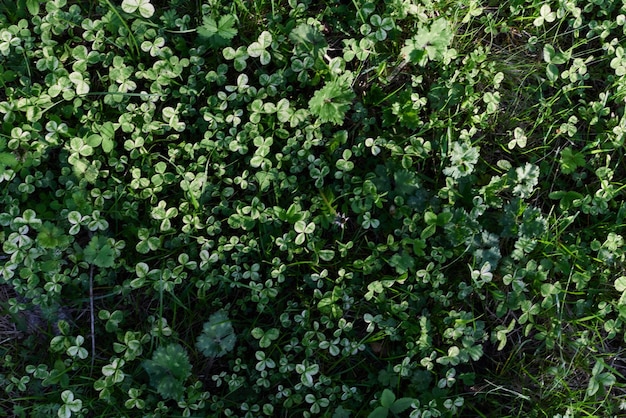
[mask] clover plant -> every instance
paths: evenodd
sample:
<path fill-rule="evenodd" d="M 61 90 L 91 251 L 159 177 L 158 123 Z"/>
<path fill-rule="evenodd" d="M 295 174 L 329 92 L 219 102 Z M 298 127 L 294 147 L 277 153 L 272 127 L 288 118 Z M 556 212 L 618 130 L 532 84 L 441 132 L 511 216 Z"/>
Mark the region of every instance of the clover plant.
<path fill-rule="evenodd" d="M 625 52 L 620 42 L 626 20 L 622 3 L 559 1 L 487 5 L 477 0 L 439 2 L 208 1 L 101 0 L 94 2 L 0 0 L 0 388 L 0 410 L 11 416 L 401 416 L 617 416 L 624 407 L 621 342 L 625 328 L 624 223 Z"/>

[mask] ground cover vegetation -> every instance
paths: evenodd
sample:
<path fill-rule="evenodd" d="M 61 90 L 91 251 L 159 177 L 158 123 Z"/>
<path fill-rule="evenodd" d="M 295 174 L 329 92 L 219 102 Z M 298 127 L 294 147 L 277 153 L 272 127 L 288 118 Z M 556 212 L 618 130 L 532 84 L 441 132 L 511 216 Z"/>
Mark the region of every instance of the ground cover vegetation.
<path fill-rule="evenodd" d="M 321 416 L 337 417 L 446 416 L 551 417 L 618 416 L 626 409 L 624 337 L 626 314 L 624 164 L 626 77 L 626 8 L 620 1 L 598 0 L 432 0 L 428 1 L 186 0 L 0 0 L 0 389 L 0 416 L 32 417 Z"/>

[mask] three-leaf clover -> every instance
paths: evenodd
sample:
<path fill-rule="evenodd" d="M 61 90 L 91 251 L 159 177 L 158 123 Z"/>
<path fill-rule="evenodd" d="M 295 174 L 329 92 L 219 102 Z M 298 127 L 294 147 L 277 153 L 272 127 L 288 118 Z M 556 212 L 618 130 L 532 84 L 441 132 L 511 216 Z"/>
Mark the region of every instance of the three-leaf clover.
<path fill-rule="evenodd" d="M 320 368 L 318 364 L 311 364 L 306 360 L 301 364 L 297 364 L 295 367 L 295 371 L 300 375 L 302 384 L 308 387 L 312 387 L 314 379 L 313 376 L 319 373 Z"/>
<path fill-rule="evenodd" d="M 266 369 L 270 369 L 276 367 L 276 364 L 274 360 L 273 360 L 269 357 L 267 357 L 264 351 L 256 351 L 255 356 L 255 357 L 258 361 L 258 362 L 255 367 L 256 370 L 261 371 L 265 370 Z"/>
<path fill-rule="evenodd" d="M 316 227 L 314 222 L 307 223 L 302 220 L 298 220 L 294 225 L 294 229 L 298 235 L 296 237 L 295 242 L 297 245 L 301 245 L 305 242 L 307 235 L 312 234 Z"/>
<path fill-rule="evenodd" d="M 71 417 L 73 412 L 77 413 L 81 411 L 82 407 L 82 400 L 75 398 L 73 392 L 70 390 L 66 390 L 61 393 L 61 400 L 63 401 L 63 405 L 61 405 L 57 413 L 58 417 L 63 418 L 67 418 Z"/>
<path fill-rule="evenodd" d="M 564 51 L 560 50 L 558 51 L 550 44 L 546 44 L 543 49 L 543 57 L 544 61 L 548 64 L 546 67 L 546 74 L 551 82 L 555 82 L 554 81 L 558 80 L 560 74 L 557 65 L 564 64 L 570 60 L 572 54 L 572 50 Z"/>
<path fill-rule="evenodd" d="M 81 359 L 84 359 L 88 357 L 88 352 L 82 345 L 84 342 L 84 338 L 82 335 L 78 335 L 75 339 L 74 345 L 67 348 L 66 352 L 69 356 L 73 357 L 77 357 Z"/>
<path fill-rule="evenodd" d="M 280 333 L 277 328 L 270 328 L 269 330 L 265 331 L 258 327 L 256 327 L 250 332 L 254 338 L 259 340 L 259 345 L 261 348 L 265 348 L 269 347 L 274 340 L 278 339 Z"/>
<path fill-rule="evenodd" d="M 478 270 L 471 270 L 471 278 L 475 285 L 479 288 L 483 287 L 485 284 L 491 282 L 493 277 L 493 273 L 491 273 L 491 262 L 485 262 L 482 267 Z"/>
<path fill-rule="evenodd" d="M 230 60 L 234 60 L 233 65 L 236 71 L 241 72 L 247 67 L 246 61 L 249 56 L 247 52 L 247 48 L 243 46 L 239 46 L 236 50 L 231 47 L 227 47 L 223 49 L 222 53 L 225 59 Z"/>
<path fill-rule="evenodd" d="M 142 254 L 146 254 L 151 251 L 155 251 L 160 248 L 161 244 L 161 238 L 156 236 L 151 236 L 150 231 L 146 228 L 139 228 L 138 233 L 139 242 L 136 245 L 136 250 Z"/>
<path fill-rule="evenodd" d="M 105 328 L 107 332 L 114 332 L 118 330 L 119 324 L 123 321 L 124 317 L 124 313 L 122 311 L 118 310 L 111 312 L 107 310 L 101 310 L 98 314 L 98 318 L 102 320 L 106 320 Z"/>
<path fill-rule="evenodd" d="M 380 221 L 379 220 L 372 217 L 371 213 L 368 210 L 363 216 L 363 220 L 361 224 L 361 226 L 365 229 L 370 229 L 368 228 L 376 229 L 380 225 Z"/>
<path fill-rule="evenodd" d="M 614 385 L 616 381 L 616 378 L 614 374 L 610 372 L 603 372 L 606 366 L 606 364 L 602 359 L 598 359 L 595 364 L 592 370 L 592 375 L 589 381 L 587 391 L 586 390 L 587 396 L 594 396 L 599 390 L 601 386 L 605 387 L 609 387 Z"/>
<path fill-rule="evenodd" d="M 69 77 L 70 81 L 74 84 L 77 95 L 84 95 L 89 93 L 90 87 L 89 85 L 81 73 L 75 71 L 71 73 L 70 72 Z"/>
<path fill-rule="evenodd" d="M 150 18 L 154 14 L 155 10 L 154 6 L 150 2 L 150 0 L 123 0 L 121 6 L 123 11 L 127 13 L 134 13 L 137 11 L 145 18 Z"/>
<path fill-rule="evenodd" d="M 618 46 L 615 50 L 615 56 L 610 62 L 610 67 L 614 69 L 617 76 L 622 76 L 626 75 L 626 54 L 624 49 L 622 46 Z"/>
<path fill-rule="evenodd" d="M 271 60 L 271 56 L 267 48 L 271 45 L 272 41 L 272 37 L 271 33 L 267 31 L 263 31 L 259 36 L 257 41 L 252 43 L 247 49 L 249 56 L 254 57 L 259 57 L 262 65 L 267 65 Z"/>
<path fill-rule="evenodd" d="M 555 12 L 552 11 L 550 5 L 544 3 L 540 9 L 540 16 L 533 21 L 533 25 L 537 27 L 542 26 L 545 22 L 549 23 L 554 22 L 557 16 Z"/>
<path fill-rule="evenodd" d="M 384 41 L 387 37 L 387 33 L 395 28 L 395 24 L 391 17 L 385 17 L 383 18 L 377 14 L 375 14 L 370 17 L 370 22 L 375 29 L 376 29 L 374 33 L 375 38 L 379 41 Z"/>
<path fill-rule="evenodd" d="M 513 134 L 513 138 L 508 144 L 508 148 L 513 150 L 516 146 L 520 148 L 524 148 L 526 146 L 527 142 L 527 138 L 525 134 L 523 129 L 517 126 L 514 130 Z"/>

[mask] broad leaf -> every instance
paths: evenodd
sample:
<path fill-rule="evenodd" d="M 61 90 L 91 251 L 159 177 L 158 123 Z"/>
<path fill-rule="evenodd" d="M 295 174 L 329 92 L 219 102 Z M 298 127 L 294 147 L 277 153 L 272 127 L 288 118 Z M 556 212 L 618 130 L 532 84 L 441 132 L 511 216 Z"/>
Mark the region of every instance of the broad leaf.
<path fill-rule="evenodd" d="M 207 16 L 203 17 L 203 26 L 198 28 L 198 35 L 202 38 L 208 39 L 212 44 L 212 46 L 217 47 L 226 45 L 233 38 L 237 35 L 238 31 L 235 27 L 237 21 L 235 15 L 228 14 L 223 16 L 217 21 L 211 17 Z"/>
<path fill-rule="evenodd" d="M 101 236 L 95 235 L 92 238 L 84 251 L 85 260 L 90 263 L 102 268 L 111 267 L 114 265 L 115 257 L 115 253 L 113 249 L 106 238 Z"/>

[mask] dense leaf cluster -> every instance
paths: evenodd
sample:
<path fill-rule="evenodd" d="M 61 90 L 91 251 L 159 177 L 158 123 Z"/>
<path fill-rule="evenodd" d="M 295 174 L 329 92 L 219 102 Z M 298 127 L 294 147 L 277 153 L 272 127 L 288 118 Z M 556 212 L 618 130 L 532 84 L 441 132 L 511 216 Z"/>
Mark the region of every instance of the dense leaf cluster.
<path fill-rule="evenodd" d="M 102 0 L 91 2 L 0 0 L 0 342 L 0 410 L 16 416 L 387 416 L 399 413 L 414 417 L 498 415 L 503 416 L 567 416 L 596 413 L 615 414 L 624 404 L 622 340 L 626 313 L 624 168 L 626 55 L 621 45 L 626 11 L 612 2 L 549 1 L 542 4 L 513 0 L 492 8 L 477 0 L 419 2 L 218 1 Z"/>

